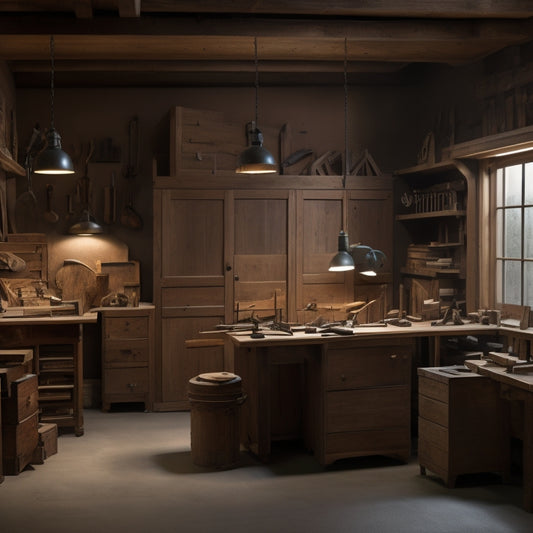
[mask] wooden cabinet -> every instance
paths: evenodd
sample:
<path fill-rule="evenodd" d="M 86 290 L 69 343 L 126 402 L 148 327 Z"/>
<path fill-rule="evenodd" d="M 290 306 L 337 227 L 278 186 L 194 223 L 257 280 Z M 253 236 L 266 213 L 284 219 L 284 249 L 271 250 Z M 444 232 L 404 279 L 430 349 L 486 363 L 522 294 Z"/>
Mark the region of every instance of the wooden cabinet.
<path fill-rule="evenodd" d="M 419 383 L 418 457 L 422 475 L 428 470 L 439 476 L 448 487 L 454 487 L 458 475 L 486 472 L 508 473 L 509 447 L 504 438 L 504 423 L 502 402 L 499 397 L 498 384 L 489 378 L 467 371 L 462 366 L 418 368 Z"/>
<path fill-rule="evenodd" d="M 141 304 L 138 308 L 111 308 L 100 311 L 101 319 L 102 343 L 102 409 L 108 411 L 112 403 L 143 402 L 146 410 L 152 410 L 153 402 L 153 354 L 154 332 L 153 322 L 154 310 L 153 306 Z"/>
<path fill-rule="evenodd" d="M 397 187 L 399 200 L 397 208 L 396 220 L 401 224 L 396 252 L 400 259 L 402 279 L 407 293 L 402 310 L 425 319 L 435 318 L 431 316 L 425 316 L 424 301 L 433 300 L 440 302 L 441 307 L 448 307 L 454 300 L 467 313 L 477 308 L 477 266 L 476 249 L 473 245 L 477 240 L 477 228 L 475 207 L 476 199 L 475 179 L 471 170 L 459 161 L 445 161 L 434 165 L 422 165 L 397 171 L 398 180 Z"/>
<path fill-rule="evenodd" d="M 187 350 L 184 341 L 207 337 L 198 332 L 213 329 L 216 324 L 230 323 L 254 313 L 258 317 L 270 317 L 295 322 L 310 322 L 327 309 L 362 298 L 371 300 L 381 296 L 384 284 L 391 291 L 391 269 L 370 284 L 353 277 L 354 273 L 328 272 L 329 262 L 337 251 L 339 231 L 351 231 L 350 242 L 355 243 L 359 240 L 374 247 L 384 246 L 392 267 L 392 176 L 318 176 L 260 175 L 252 177 L 234 174 L 234 160 L 227 154 L 240 153 L 242 141 L 235 137 L 242 129 L 232 129 L 218 114 L 178 108 L 171 112 L 170 137 L 169 176 L 154 176 L 154 291 L 156 334 L 156 410 L 189 409 L 187 389 L 189 379 L 200 373 L 234 369 L 231 353 L 221 345 Z M 383 318 L 385 305 L 381 305 L 377 318 Z M 209 143 L 193 143 L 193 139 L 209 139 Z M 308 303 L 317 310 L 306 314 Z M 359 291 L 354 295 L 354 278 Z"/>
<path fill-rule="evenodd" d="M 382 338 L 366 342 L 361 340 L 351 343 L 330 343 L 324 346 L 322 357 L 322 371 L 317 374 L 323 376 L 322 403 L 317 410 L 320 414 L 315 451 L 318 460 L 325 465 L 342 458 L 366 455 L 389 455 L 408 461 L 410 453 L 410 392 L 411 360 L 413 349 L 413 341 L 399 339 L 392 342 Z"/>

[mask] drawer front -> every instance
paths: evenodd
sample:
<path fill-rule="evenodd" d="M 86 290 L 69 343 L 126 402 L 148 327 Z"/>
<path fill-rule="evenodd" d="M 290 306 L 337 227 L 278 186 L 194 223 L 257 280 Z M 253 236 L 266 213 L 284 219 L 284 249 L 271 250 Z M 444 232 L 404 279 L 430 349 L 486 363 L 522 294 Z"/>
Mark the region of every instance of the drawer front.
<path fill-rule="evenodd" d="M 38 380 L 37 375 L 29 374 L 11 383 L 11 398 L 2 400 L 2 418 L 4 423 L 15 424 L 36 413 L 38 409 Z"/>
<path fill-rule="evenodd" d="M 149 373 L 147 368 L 143 367 L 139 368 L 126 368 L 104 369 L 104 394 L 116 394 L 133 395 L 144 394 L 149 391 Z"/>
<path fill-rule="evenodd" d="M 326 436 L 325 452 L 326 456 L 331 456 L 334 461 L 334 458 L 372 455 L 378 455 L 397 452 L 400 453 L 409 453 L 410 445 L 410 434 L 408 428 L 391 428 L 393 429 L 363 431 L 359 432 L 350 432 L 330 434 Z"/>
<path fill-rule="evenodd" d="M 38 443 L 38 414 L 36 411 L 34 414 L 17 424 L 2 424 L 2 438 L 4 459 L 9 458 L 26 457 L 30 460 L 34 450 Z"/>
<path fill-rule="evenodd" d="M 106 340 L 104 343 L 104 363 L 110 364 L 117 363 L 147 363 L 149 359 L 150 348 L 149 339 L 140 339 L 138 340 L 130 340 L 126 341 L 122 340 Z"/>
<path fill-rule="evenodd" d="M 327 356 L 327 390 L 339 390 L 363 387 L 399 385 L 407 385 L 410 381 L 411 357 L 410 348 L 405 346 L 378 346 L 374 347 L 345 349 L 329 349 Z"/>
<path fill-rule="evenodd" d="M 444 427 L 449 427 L 449 407 L 447 403 L 444 403 L 422 395 L 419 395 L 419 416 Z"/>
<path fill-rule="evenodd" d="M 409 428 L 410 422 L 410 393 L 408 387 L 385 387 L 374 389 L 364 389 L 348 391 L 337 391 L 326 393 L 326 421 L 327 433 L 367 430 L 403 427 Z"/>
<path fill-rule="evenodd" d="M 449 403 L 449 384 L 444 382 L 428 378 L 423 376 L 419 376 L 418 385 L 419 394 L 426 396 L 445 403 Z"/>
<path fill-rule="evenodd" d="M 447 451 L 439 447 L 424 439 L 419 439 L 418 444 L 418 460 L 420 465 L 426 467 L 430 470 L 443 477 L 447 477 L 450 467 L 449 455 Z"/>
<path fill-rule="evenodd" d="M 149 316 L 131 317 L 123 316 L 125 317 L 108 317 L 104 318 L 104 339 L 116 339 L 121 338 L 125 339 L 140 338 L 147 338 L 149 335 Z"/>
<path fill-rule="evenodd" d="M 449 448 L 449 434 L 447 428 L 439 424 L 430 421 L 419 416 L 418 423 L 418 439 L 423 441 L 429 445 L 437 447 L 447 452 Z"/>

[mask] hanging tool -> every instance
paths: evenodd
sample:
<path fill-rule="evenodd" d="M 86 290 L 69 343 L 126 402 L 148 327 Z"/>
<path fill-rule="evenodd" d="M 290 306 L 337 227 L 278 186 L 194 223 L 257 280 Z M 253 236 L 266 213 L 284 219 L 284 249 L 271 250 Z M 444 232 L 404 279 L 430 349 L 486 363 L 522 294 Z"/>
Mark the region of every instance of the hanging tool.
<path fill-rule="evenodd" d="M 128 182 L 127 200 L 121 212 L 120 221 L 122 225 L 131 229 L 140 230 L 143 226 L 143 221 L 141 217 L 134 207 L 134 188 L 133 181 L 138 174 L 138 159 L 140 135 L 139 132 L 138 118 L 135 117 L 130 120 L 128 128 L 129 140 L 129 144 L 128 163 L 125 170 L 124 175 Z"/>
<path fill-rule="evenodd" d="M 53 186 L 54 185 L 48 184 L 46 186 L 46 210 L 44 214 L 45 220 L 50 223 L 55 223 L 59 220 L 59 216 L 52 208 Z"/>
<path fill-rule="evenodd" d="M 113 224 L 116 220 L 116 199 L 115 178 L 115 174 L 116 173 L 112 172 L 111 177 L 111 182 L 109 186 L 105 187 L 104 192 L 104 222 L 107 224 Z"/>

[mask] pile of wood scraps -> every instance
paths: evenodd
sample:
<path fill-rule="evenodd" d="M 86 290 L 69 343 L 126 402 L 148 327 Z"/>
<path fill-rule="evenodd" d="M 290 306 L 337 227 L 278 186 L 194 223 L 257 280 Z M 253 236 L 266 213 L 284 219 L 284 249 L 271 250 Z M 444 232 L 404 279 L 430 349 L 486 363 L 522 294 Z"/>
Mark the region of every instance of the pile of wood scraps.
<path fill-rule="evenodd" d="M 505 368 L 507 373 L 524 374 L 529 374 L 533 373 L 533 363 L 529 361 L 519 359 L 519 357 L 507 353 L 501 352 L 490 351 L 487 356 L 483 356 L 482 359 L 488 363 L 491 363 L 499 367 Z M 476 370 L 480 363 L 470 363 L 465 360 L 465 365 L 472 370 Z"/>

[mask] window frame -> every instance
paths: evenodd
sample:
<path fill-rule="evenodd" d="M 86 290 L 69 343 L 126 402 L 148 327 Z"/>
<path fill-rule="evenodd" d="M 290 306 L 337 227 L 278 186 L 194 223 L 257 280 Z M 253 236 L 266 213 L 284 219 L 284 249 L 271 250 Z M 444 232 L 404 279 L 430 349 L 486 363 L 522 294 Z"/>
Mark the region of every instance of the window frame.
<path fill-rule="evenodd" d="M 533 258 L 524 258 L 525 228 L 525 207 L 533 208 L 533 204 L 524 204 L 525 175 L 525 164 L 533 164 L 533 151 L 518 154 L 490 159 L 482 171 L 482 178 L 481 183 L 483 183 L 483 170 L 485 171 L 485 178 L 488 182 L 489 188 L 489 223 L 481 226 L 484 230 L 481 235 L 481 241 L 488 241 L 490 253 L 489 275 L 490 285 L 488 292 L 489 298 L 489 308 L 499 308 L 505 301 L 505 289 L 504 268 L 505 262 L 520 262 L 520 302 L 505 302 L 520 305 L 528 305 L 524 300 L 525 293 L 524 286 L 525 266 L 527 262 L 533 265 Z M 521 217 L 520 257 L 504 256 L 505 246 L 504 234 L 501 238 L 501 255 L 498 254 L 498 211 L 502 211 L 502 221 L 504 221 L 503 212 L 508 209 L 513 209 L 520 207 Z M 521 204 L 505 205 L 504 200 L 501 206 L 497 206 L 497 170 L 521 164 Z M 501 261 L 501 267 L 498 269 L 498 261 Z M 484 256 L 480 253 L 480 262 Z M 481 214 L 484 209 L 479 209 Z M 480 217 L 480 225 L 483 223 Z"/>

